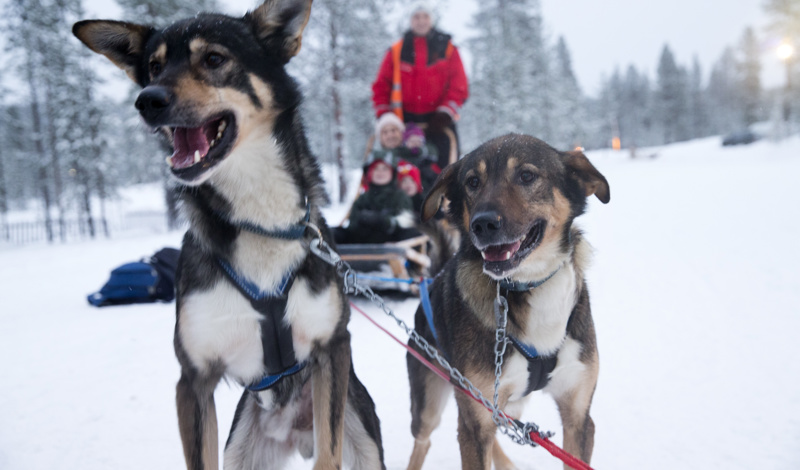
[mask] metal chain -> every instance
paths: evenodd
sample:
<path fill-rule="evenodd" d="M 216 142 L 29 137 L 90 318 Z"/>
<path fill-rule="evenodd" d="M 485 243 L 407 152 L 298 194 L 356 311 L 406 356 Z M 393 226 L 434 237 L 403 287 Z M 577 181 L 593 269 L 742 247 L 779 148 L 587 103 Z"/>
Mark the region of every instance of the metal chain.
<path fill-rule="evenodd" d="M 490 402 L 472 382 L 453 366 L 429 343 L 401 319 L 386 305 L 385 301 L 368 286 L 364 286 L 358 282 L 355 271 L 319 236 L 311 240 L 309 248 L 314 255 L 336 268 L 337 274 L 343 279 L 345 295 L 357 294 L 363 296 L 378 306 L 383 312 L 394 320 L 406 333 L 429 357 L 433 359 L 465 390 L 492 412 L 492 418 L 496 426 L 516 444 L 538 446 L 529 436 L 534 431 L 544 438 L 553 437 L 553 432 L 542 432 L 536 424 L 522 422 L 509 417 L 499 409 L 497 402 L 500 377 L 502 373 L 503 359 L 508 341 L 505 330 L 507 321 L 508 304 L 505 298 L 500 295 L 498 286 L 498 295 L 495 301 L 495 314 L 498 321 L 498 329 L 496 333 L 495 358 L 496 370 L 494 402 Z M 319 229 L 311 224 L 307 224 L 316 234 L 321 235 Z"/>
<path fill-rule="evenodd" d="M 497 294 L 494 303 L 494 311 L 496 327 L 495 336 L 495 345 L 494 349 L 495 355 L 495 377 L 493 401 L 494 407 L 492 417 L 495 424 L 499 426 L 499 407 L 498 403 L 500 383 L 504 358 L 508 342 L 506 330 L 507 324 L 508 302 L 500 293 L 500 284 L 498 281 L 497 286 Z"/>

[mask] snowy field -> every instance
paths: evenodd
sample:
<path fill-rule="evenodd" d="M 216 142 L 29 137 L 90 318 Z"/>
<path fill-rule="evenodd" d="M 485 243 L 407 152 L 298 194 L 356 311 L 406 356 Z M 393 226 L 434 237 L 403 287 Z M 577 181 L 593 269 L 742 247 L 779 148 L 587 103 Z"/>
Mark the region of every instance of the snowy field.
<path fill-rule="evenodd" d="M 592 410 L 597 429 L 593 465 L 596 469 L 800 469 L 800 267 L 797 181 L 800 174 L 800 138 L 778 144 L 766 141 L 739 148 L 722 148 L 714 138 L 657 149 L 658 158 L 630 160 L 627 153 L 595 152 L 588 155 L 610 182 L 612 199 L 605 207 L 593 198 L 587 214 L 578 220 L 597 251 L 588 275 L 600 352 L 600 376 Z M 99 309 L 88 306 L 85 296 L 101 287 L 112 267 L 149 254 L 164 246 L 178 246 L 182 234 L 134 234 L 107 240 L 50 246 L 0 247 L 0 466 L 0 470 L 59 469 L 175 469 L 184 466 L 173 397 L 179 370 L 172 349 L 175 304 L 152 304 Z M 355 368 L 375 400 L 382 425 L 387 468 L 404 469 L 412 447 L 404 350 L 355 312 L 351 323 Z M 456 437 L 456 406 L 451 399 L 425 465 L 429 469 L 460 469 Z M 503 446 L 520 469 L 560 469 L 560 463 L 543 449 L 521 448 L 502 437 Z M 561 443 L 560 423 L 553 401 L 540 393 L 531 396 L 524 418 L 556 432 L 555 442 Z M 221 441 L 224 445 L 241 388 L 222 383 L 216 392 Z M 399 315 L 410 322 L 417 302 L 410 300 L 390 303 Z M 359 299 L 358 304 L 379 318 L 379 311 Z M 291 469 L 312 468 L 298 457 Z M 331 220 L 340 220 L 341 208 L 331 208 Z"/>

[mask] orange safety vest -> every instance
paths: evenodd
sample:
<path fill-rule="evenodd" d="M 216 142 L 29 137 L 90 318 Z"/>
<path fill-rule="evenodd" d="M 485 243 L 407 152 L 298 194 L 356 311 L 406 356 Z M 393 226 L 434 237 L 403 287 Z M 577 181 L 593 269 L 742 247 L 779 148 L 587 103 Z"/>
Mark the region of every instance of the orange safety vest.
<path fill-rule="evenodd" d="M 392 88 L 390 96 L 390 106 L 392 110 L 402 121 L 403 119 L 402 93 L 401 78 L 401 54 L 403 43 L 403 39 L 397 41 L 391 46 L 391 50 L 393 65 L 393 73 Z M 452 54 L 454 47 L 452 42 L 448 42 L 445 54 L 445 59 L 449 59 Z"/>

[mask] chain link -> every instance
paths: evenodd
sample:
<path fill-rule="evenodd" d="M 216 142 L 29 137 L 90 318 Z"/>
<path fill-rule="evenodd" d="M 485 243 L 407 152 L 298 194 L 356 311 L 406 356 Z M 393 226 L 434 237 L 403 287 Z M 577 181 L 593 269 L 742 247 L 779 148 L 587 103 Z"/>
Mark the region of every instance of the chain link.
<path fill-rule="evenodd" d="M 493 421 L 500 431 L 517 444 L 538 446 L 529 436 L 534 431 L 544 438 L 552 437 L 554 433 L 541 431 L 535 423 L 525 423 L 508 417 L 498 406 L 499 385 L 502 372 L 503 360 L 509 341 L 506 334 L 508 305 L 507 300 L 500 293 L 500 286 L 498 282 L 497 295 L 494 304 L 494 312 L 497 325 L 495 351 L 495 378 L 493 402 L 489 401 L 478 388 L 457 369 L 451 365 L 436 349 L 401 319 L 387 306 L 385 301 L 368 286 L 361 285 L 356 278 L 356 272 L 320 237 L 311 240 L 310 245 L 311 251 L 322 260 L 334 266 L 338 275 L 343 279 L 344 293 L 348 295 L 358 294 L 366 298 L 376 305 L 400 327 L 404 330 L 414 343 L 439 364 L 460 387 L 466 391 L 492 412 Z"/>

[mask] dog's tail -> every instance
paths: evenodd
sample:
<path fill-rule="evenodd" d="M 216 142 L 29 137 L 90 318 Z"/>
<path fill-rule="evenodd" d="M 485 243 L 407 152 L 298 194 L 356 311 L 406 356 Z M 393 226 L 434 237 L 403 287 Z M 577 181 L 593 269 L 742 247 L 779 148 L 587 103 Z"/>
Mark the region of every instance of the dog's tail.
<path fill-rule="evenodd" d="M 438 218 L 434 217 L 428 221 L 418 225 L 418 229 L 430 238 L 431 244 L 429 252 L 429 256 L 431 260 L 431 265 L 429 271 L 431 277 L 435 277 L 444 266 L 454 255 L 458 249 L 460 244 L 461 235 L 457 228 L 450 223 L 446 218 Z"/>

